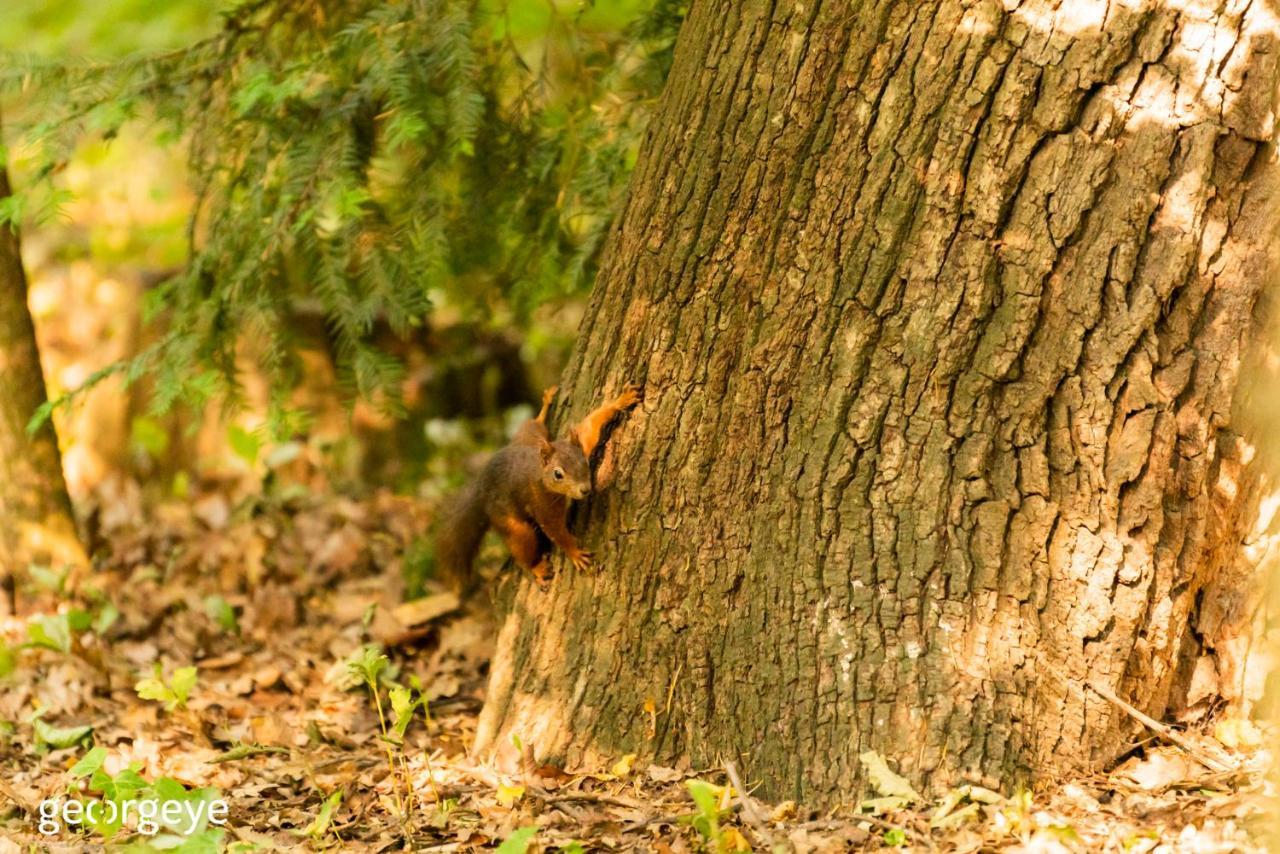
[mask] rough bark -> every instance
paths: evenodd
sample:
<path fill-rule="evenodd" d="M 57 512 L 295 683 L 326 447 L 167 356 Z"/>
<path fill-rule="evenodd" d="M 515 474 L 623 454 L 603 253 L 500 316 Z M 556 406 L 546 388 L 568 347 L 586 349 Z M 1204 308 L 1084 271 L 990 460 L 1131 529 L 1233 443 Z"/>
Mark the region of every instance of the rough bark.
<path fill-rule="evenodd" d="M 1132 721 L 1085 686 L 1092 679 L 1158 717 L 1185 691 L 1199 595 L 1236 557 L 1252 506 L 1246 444 L 1232 428 L 1232 401 L 1254 306 L 1268 269 L 1277 187 L 1271 142 L 1280 45 L 1272 2 L 880 2 L 695 0 L 565 378 L 575 415 L 629 379 L 647 383 L 647 403 L 615 436 L 602 490 L 576 525 L 600 564 L 596 575 L 563 567 L 549 594 L 523 584 L 502 627 L 477 749 L 501 754 L 516 733 L 539 757 L 578 765 L 637 750 L 665 762 L 686 755 L 697 767 L 733 757 L 765 793 L 834 801 L 860 789 L 859 752 L 876 749 L 913 780 L 939 788 L 964 778 L 995 785 L 1103 764 L 1124 747 Z"/>
<path fill-rule="evenodd" d="M 0 608 L 11 604 L 13 581 L 32 564 L 83 566 L 85 562 L 64 481 L 57 441 L 51 422 L 30 435 L 26 428 L 31 416 L 47 398 L 32 321 L 27 302 L 27 286 L 16 229 L 0 225 L 0 577 L 9 595 L 0 598 Z M 0 165 L 0 199 L 11 194 L 7 173 Z"/>

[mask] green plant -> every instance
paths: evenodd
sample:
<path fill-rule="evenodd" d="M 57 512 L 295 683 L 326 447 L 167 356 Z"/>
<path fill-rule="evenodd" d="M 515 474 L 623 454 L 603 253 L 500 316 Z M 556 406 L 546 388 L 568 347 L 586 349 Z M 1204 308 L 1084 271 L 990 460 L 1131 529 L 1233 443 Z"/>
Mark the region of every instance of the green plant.
<path fill-rule="evenodd" d="M 238 0 L 225 9 L 222 28 L 186 46 L 104 62 L 51 61 L 7 54 L 0 66 L 0 91 L 21 92 L 20 108 L 5 118 L 21 134 L 25 193 L 0 207 L 0 223 L 55 215 L 68 196 L 57 178 L 83 141 L 115 139 L 125 125 L 144 120 L 163 143 L 185 142 L 196 200 L 188 231 L 188 258 L 181 271 L 148 294 L 146 316 L 164 319 L 164 335 L 133 359 L 99 370 L 80 388 L 40 409 L 33 424 L 105 376 L 154 374 L 154 413 L 163 413 L 178 401 L 243 400 L 240 378 L 246 357 L 274 382 L 269 411 L 270 430 L 279 437 L 306 424 L 287 398 L 299 375 L 297 316 L 321 315 L 346 389 L 396 412 L 401 365 L 376 340 L 379 327 L 403 337 L 419 326 L 432 306 L 443 302 L 478 315 L 523 320 L 538 303 L 585 291 L 593 277 L 599 249 L 632 167 L 650 107 L 663 82 L 685 4 L 671 0 L 598 0 L 584 4 L 518 0 Z M 135 439 L 151 450 L 162 440 L 144 424 Z M 246 459 L 256 442 L 232 437 Z"/>
<path fill-rule="evenodd" d="M 138 843 L 125 849 L 135 851 L 177 851 L 197 854 L 220 851 L 224 831 L 208 824 L 221 824 L 226 820 L 225 805 L 218 790 L 210 787 L 189 789 L 175 779 L 163 777 L 151 783 L 140 775 L 140 763 L 133 763 L 113 775 L 105 770 L 106 749 L 99 746 L 88 751 L 69 771 L 72 777 L 85 780 L 85 791 L 100 795 L 104 809 L 82 811 L 84 825 L 106 838 L 114 837 L 127 823 L 132 809 L 140 830 L 151 837 L 144 843 Z M 160 808 L 169 804 L 178 804 L 178 809 Z"/>
<path fill-rule="evenodd" d="M 686 780 L 686 787 L 698 811 L 691 817 L 691 824 L 703 839 L 715 850 L 719 849 L 721 842 L 720 816 L 721 817 L 720 801 L 723 794 L 723 788 L 701 780 Z"/>
<path fill-rule="evenodd" d="M 239 624 L 235 610 L 222 595 L 213 594 L 206 597 L 203 601 L 205 613 L 219 625 L 224 631 L 235 634 L 239 634 Z"/>
<path fill-rule="evenodd" d="M 906 844 L 907 840 L 905 831 L 901 828 L 889 828 L 883 835 L 883 841 L 885 845 L 892 847 L 900 847 Z"/>
<path fill-rule="evenodd" d="M 412 814 L 415 798 L 412 780 L 403 749 L 403 738 L 416 710 L 421 707 L 426 715 L 427 704 L 420 691 L 396 685 L 389 686 L 388 697 L 391 708 L 391 719 L 386 715 L 382 701 L 380 680 L 391 664 L 378 645 L 367 645 L 348 664 L 349 671 L 364 684 L 373 699 L 379 721 L 380 737 L 385 749 L 389 773 L 400 782 L 396 794 L 396 808 L 407 840 L 408 836 L 407 824 Z M 438 803 L 440 799 L 428 755 L 427 762 L 430 783 Z"/>
<path fill-rule="evenodd" d="M 55 749 L 62 749 L 74 746 L 88 741 L 92 733 L 92 726 L 86 725 L 67 727 L 57 727 L 47 723 L 42 719 L 46 711 L 42 709 L 35 712 L 30 718 L 35 738 L 37 751 L 42 752 L 50 748 Z"/>
<path fill-rule="evenodd" d="M 161 664 L 157 661 L 153 676 L 142 679 L 135 684 L 135 690 L 141 699 L 164 702 L 166 711 L 173 711 L 180 708 L 185 708 L 188 698 L 198 679 L 196 666 L 181 667 L 175 670 L 173 675 L 168 681 L 164 680 Z"/>
<path fill-rule="evenodd" d="M 516 830 L 497 848 L 497 854 L 525 854 L 533 838 L 537 832 L 537 827 L 524 827 Z"/>
<path fill-rule="evenodd" d="M 315 839 L 319 839 L 327 833 L 331 825 L 333 812 L 341 802 L 343 797 L 343 793 L 341 789 L 333 791 L 324 801 L 316 816 L 308 826 L 295 832 L 298 836 L 305 836 Z"/>

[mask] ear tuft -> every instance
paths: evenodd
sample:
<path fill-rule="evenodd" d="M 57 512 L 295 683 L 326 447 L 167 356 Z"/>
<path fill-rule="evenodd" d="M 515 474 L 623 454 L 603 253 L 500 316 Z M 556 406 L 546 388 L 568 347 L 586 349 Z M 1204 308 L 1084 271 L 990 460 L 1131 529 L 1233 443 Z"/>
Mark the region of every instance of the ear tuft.
<path fill-rule="evenodd" d="M 544 464 L 550 460 L 554 453 L 554 447 L 546 438 L 542 438 L 540 442 L 539 449 L 541 459 Z"/>

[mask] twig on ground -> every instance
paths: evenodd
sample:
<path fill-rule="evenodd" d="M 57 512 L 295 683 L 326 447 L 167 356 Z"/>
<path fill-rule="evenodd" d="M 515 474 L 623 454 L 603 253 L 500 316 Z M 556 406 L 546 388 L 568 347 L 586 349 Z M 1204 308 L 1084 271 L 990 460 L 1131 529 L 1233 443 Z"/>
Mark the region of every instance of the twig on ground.
<path fill-rule="evenodd" d="M 740 779 L 735 764 L 729 760 L 725 765 L 725 771 L 737 796 L 737 801 L 741 808 L 743 814 L 758 836 L 768 847 L 770 851 L 785 850 L 794 850 L 790 844 L 780 846 L 776 841 L 766 822 L 756 809 L 754 802 L 748 794 Z"/>
<path fill-rule="evenodd" d="M 1234 770 L 1231 764 L 1206 752 L 1183 734 L 1149 716 L 1116 695 L 1109 687 L 1090 680 L 1084 680 L 1084 684 L 1096 694 L 1109 702 L 1165 739 L 1181 748 L 1207 768 L 1219 772 L 1229 772 Z M 1069 688 L 1082 693 L 1078 685 L 1056 668 L 1051 666 L 1046 668 Z"/>

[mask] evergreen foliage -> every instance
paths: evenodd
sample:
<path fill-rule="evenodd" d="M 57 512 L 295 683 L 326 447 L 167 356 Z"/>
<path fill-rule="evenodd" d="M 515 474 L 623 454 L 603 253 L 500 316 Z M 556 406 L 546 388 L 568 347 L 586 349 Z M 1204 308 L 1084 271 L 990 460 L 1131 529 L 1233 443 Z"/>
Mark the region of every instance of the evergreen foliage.
<path fill-rule="evenodd" d="M 670 0 L 611 0 L 585 4 L 540 0 L 247 0 L 226 11 L 216 33 L 187 47 L 102 63 L 6 56 L 0 84 L 18 105 L 18 133 L 40 158 L 36 186 L 0 212 L 10 222 L 60 201 L 57 174 L 85 138 L 114 136 L 123 123 L 142 119 L 187 148 L 197 202 L 188 229 L 189 259 L 183 270 L 150 293 L 146 314 L 165 319 L 161 341 L 129 363 L 100 372 L 154 373 L 157 412 L 179 401 L 239 400 L 238 374 L 247 355 L 274 382 L 273 427 L 286 433 L 294 427 L 287 397 L 298 371 L 291 319 L 299 309 L 323 313 L 344 381 L 352 392 L 394 410 L 400 365 L 370 342 L 376 321 L 405 335 L 440 298 L 472 312 L 499 311 L 519 319 L 542 300 L 582 292 L 591 283 L 601 242 L 628 176 L 650 105 L 662 84 L 682 9 Z"/>

